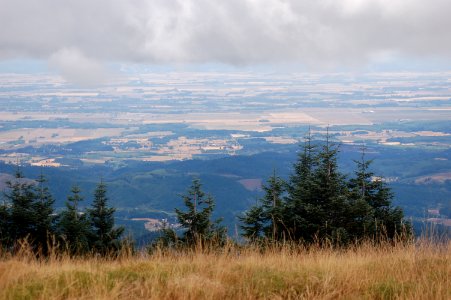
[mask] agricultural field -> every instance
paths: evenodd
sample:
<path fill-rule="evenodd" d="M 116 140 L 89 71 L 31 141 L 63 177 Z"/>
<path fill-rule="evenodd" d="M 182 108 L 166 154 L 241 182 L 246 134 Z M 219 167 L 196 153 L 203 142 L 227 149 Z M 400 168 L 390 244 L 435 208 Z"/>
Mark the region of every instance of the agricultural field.
<path fill-rule="evenodd" d="M 256 138 L 264 138 L 269 144 L 291 144 L 301 142 L 309 126 L 314 133 L 325 134 L 327 126 L 339 143 L 375 143 L 391 146 L 432 146 L 449 147 L 450 137 L 448 122 L 451 117 L 451 94 L 448 73 L 436 73 L 364 74 L 357 78 L 341 74 L 316 75 L 312 74 L 273 75 L 252 73 L 165 73 L 115 78 L 109 85 L 93 89 L 74 88 L 55 77 L 48 77 L 45 82 L 40 76 L 1 75 L 0 100 L 4 108 L 0 115 L 0 160 L 8 162 L 17 161 L 54 166 L 61 166 L 52 161 L 63 154 L 90 164 L 135 159 L 146 161 L 180 160 L 219 155 L 252 154 L 256 150 L 245 147 Z M 77 142 L 86 143 L 86 151 L 56 151 L 50 146 L 55 145 L 60 149 Z M 423 127 L 418 131 L 411 127 L 416 125 L 420 126 L 426 122 L 435 122 L 436 128 Z M 97 142 L 96 147 L 88 146 Z"/>

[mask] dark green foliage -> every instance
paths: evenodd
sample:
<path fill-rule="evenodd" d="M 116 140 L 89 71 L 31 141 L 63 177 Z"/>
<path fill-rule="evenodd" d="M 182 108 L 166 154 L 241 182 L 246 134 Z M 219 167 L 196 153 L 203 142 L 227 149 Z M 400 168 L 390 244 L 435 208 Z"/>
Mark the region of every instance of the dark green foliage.
<path fill-rule="evenodd" d="M 364 236 L 381 237 L 392 239 L 399 235 L 403 230 L 409 232 L 411 229 L 409 224 L 403 223 L 403 213 L 400 207 L 392 207 L 392 201 L 394 196 L 391 190 L 381 177 L 375 177 L 373 172 L 369 171 L 369 167 L 372 161 L 365 160 L 365 149 L 362 149 L 362 156 L 361 161 L 355 161 L 357 168 L 355 172 L 354 178 L 349 180 L 350 198 L 354 205 L 354 208 L 362 211 L 355 211 L 354 225 L 358 224 L 357 228 L 360 228 L 360 231 L 356 229 L 352 231 L 357 238 Z"/>
<path fill-rule="evenodd" d="M 326 141 L 313 145 L 309 132 L 306 138 L 304 145 L 293 167 L 294 171 L 286 184 L 274 175 L 268 180 L 268 184 L 264 187 L 265 195 L 259 202 L 241 217 L 243 236 L 251 240 L 255 240 L 261 237 L 273 241 L 287 240 L 302 241 L 309 243 L 316 242 L 330 242 L 336 245 L 342 245 L 365 239 L 377 239 L 382 238 L 391 240 L 406 232 L 410 233 L 410 224 L 403 224 L 403 211 L 397 207 L 392 207 L 393 194 L 385 182 L 367 170 L 372 161 L 365 161 L 363 154 L 361 161 L 356 161 L 357 169 L 353 178 L 348 179 L 340 171 L 337 163 L 338 147 L 329 141 L 329 135 L 326 136 Z"/>
<path fill-rule="evenodd" d="M 212 222 L 211 217 L 215 205 L 214 200 L 210 195 L 206 195 L 201 189 L 201 185 L 200 180 L 195 179 L 187 193 L 182 196 L 187 211 L 183 211 L 179 209 L 175 209 L 180 226 L 185 230 L 181 239 L 184 245 L 189 246 L 193 246 L 206 243 L 211 244 L 221 244 L 225 242 L 226 236 L 226 231 L 224 227 L 220 226 L 221 218 Z"/>
<path fill-rule="evenodd" d="M 83 200 L 78 186 L 74 186 L 71 190 L 72 194 L 67 198 L 65 210 L 61 212 L 58 218 L 53 209 L 54 200 L 47 186 L 45 177 L 41 174 L 36 181 L 25 179 L 19 169 L 17 169 L 14 180 L 7 182 L 7 188 L 4 194 L 4 201 L 0 205 L 0 245 L 3 250 L 14 251 L 19 242 L 26 240 L 36 254 L 47 255 L 49 251 L 49 246 L 57 239 L 71 255 L 78 255 L 93 251 L 102 255 L 109 254 L 120 249 L 122 245 L 120 238 L 124 230 L 123 228 L 114 228 L 114 215 L 115 209 L 107 206 L 106 187 L 102 181 L 95 190 L 93 206 L 88 212 L 80 211 L 79 204 Z"/>
<path fill-rule="evenodd" d="M 45 185 L 45 179 L 43 175 L 39 176 L 36 182 L 24 179 L 22 173 L 17 168 L 14 181 L 7 181 L 7 190 L 4 194 L 6 202 L 1 206 L 0 211 L 2 219 L 0 226 L 2 244 L 7 248 L 12 247 L 16 241 L 26 239 L 36 252 L 45 255 L 48 249 L 49 238 L 53 235 L 54 231 L 53 199 Z"/>
<path fill-rule="evenodd" d="M 3 248 L 8 247 L 6 246 L 10 244 L 10 231 L 9 233 L 10 224 L 9 226 L 10 218 L 9 211 L 7 206 L 6 203 L 2 203 L 1 205 L 0 203 L 0 249 Z"/>
<path fill-rule="evenodd" d="M 350 207 L 348 200 L 348 194 L 345 177 L 338 169 L 337 161 L 338 147 L 331 144 L 328 136 L 318 155 L 319 164 L 314 174 L 314 178 L 317 188 L 315 192 L 316 198 L 314 203 L 305 203 L 308 205 L 316 205 L 317 209 L 316 216 L 314 220 L 318 229 L 316 233 L 319 237 L 325 238 L 334 242 L 342 243 L 347 241 L 349 237 L 349 233 L 346 225 L 348 220 Z"/>
<path fill-rule="evenodd" d="M 92 206 L 92 208 L 88 209 L 89 218 L 91 223 L 92 229 L 91 243 L 93 251 L 104 255 L 119 250 L 121 245 L 120 238 L 124 231 L 123 227 L 114 228 L 114 216 L 115 208 L 108 206 L 108 199 L 106 195 L 106 186 L 102 181 L 98 184 L 94 194 L 94 200 Z"/>
<path fill-rule="evenodd" d="M 312 143 L 310 129 L 305 139 L 303 147 L 299 153 L 298 157 L 298 161 L 294 163 L 293 167 L 294 171 L 287 185 L 287 197 L 286 202 L 287 210 L 286 218 L 290 233 L 290 238 L 297 240 L 312 237 L 312 239 L 319 229 L 316 222 L 312 224 L 311 220 L 319 217 L 322 212 L 317 204 L 317 196 L 319 188 L 319 182 L 315 176 L 315 172 L 319 163 L 319 158 L 316 152 L 317 146 Z"/>
<path fill-rule="evenodd" d="M 259 200 L 259 205 L 253 207 L 243 215 L 240 219 L 243 223 L 241 227 L 243 231 L 243 236 L 251 240 L 257 240 L 262 237 L 266 237 L 275 240 L 279 240 L 284 239 L 287 233 L 285 222 L 286 207 L 285 207 L 283 195 L 285 191 L 285 183 L 281 178 L 276 176 L 275 171 L 274 173 L 263 187 L 265 194 L 263 198 Z"/>
<path fill-rule="evenodd" d="M 265 236 L 271 236 L 275 240 L 279 240 L 285 237 L 285 232 L 286 226 L 284 223 L 284 215 L 285 211 L 283 203 L 283 194 L 285 190 L 284 186 L 284 182 L 281 178 L 276 176 L 275 172 L 269 179 L 267 183 L 263 188 L 265 195 L 261 200 L 263 208 L 263 217 L 267 220 L 266 225 L 263 229 Z"/>
<path fill-rule="evenodd" d="M 244 213 L 244 215 L 239 217 L 239 219 L 242 223 L 241 227 L 242 231 L 242 236 L 251 241 L 255 241 L 259 240 L 262 236 L 263 231 L 267 220 L 264 216 L 263 206 L 259 205 L 255 205 L 257 206 L 252 206 L 249 210 Z"/>
<path fill-rule="evenodd" d="M 66 249 L 73 255 L 79 255 L 88 252 L 90 248 L 89 240 L 90 234 L 90 224 L 86 214 L 79 211 L 79 203 L 84 200 L 80 194 L 80 190 L 78 186 L 73 186 L 71 190 L 72 194 L 67 199 L 66 206 L 66 210 L 61 213 L 58 228 L 59 234 L 62 239 Z"/>
<path fill-rule="evenodd" d="M 371 180 L 374 175 L 373 173 L 368 171 L 370 165 L 372 161 L 365 161 L 364 152 L 362 152 L 362 157 L 361 161 L 355 160 L 357 167 L 353 178 L 350 179 L 348 184 L 351 204 L 352 206 L 351 214 L 354 222 L 351 224 L 353 228 L 352 232 L 354 237 L 358 238 L 368 234 L 371 229 L 374 218 L 371 204 L 368 201 L 371 196 L 370 193 L 370 188 Z"/>
<path fill-rule="evenodd" d="M 4 195 L 10 206 L 10 236 L 12 240 L 15 240 L 27 238 L 31 239 L 35 233 L 35 223 L 36 219 L 34 207 L 35 202 L 34 185 L 16 174 L 16 177 L 14 181 L 7 181 L 7 187 L 8 191 Z"/>
<path fill-rule="evenodd" d="M 54 212 L 53 208 L 54 200 L 46 184 L 46 179 L 42 173 L 37 180 L 37 185 L 35 186 L 36 200 L 35 204 L 36 224 L 36 234 L 35 238 L 37 243 L 41 248 L 44 255 L 46 255 L 48 251 L 48 246 L 53 235 L 55 231 L 54 227 L 56 218 Z"/>

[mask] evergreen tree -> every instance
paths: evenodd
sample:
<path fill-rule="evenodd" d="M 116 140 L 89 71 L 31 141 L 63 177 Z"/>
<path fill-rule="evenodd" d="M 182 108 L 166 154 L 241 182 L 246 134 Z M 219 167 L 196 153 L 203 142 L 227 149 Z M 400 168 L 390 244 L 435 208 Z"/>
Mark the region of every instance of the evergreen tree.
<path fill-rule="evenodd" d="M 362 211 L 358 215 L 357 223 L 353 231 L 358 238 L 363 237 L 371 237 L 373 238 L 380 237 L 392 239 L 404 231 L 409 233 L 411 229 L 409 224 L 403 222 L 403 211 L 398 207 L 392 207 L 393 193 L 386 183 L 379 177 L 375 177 L 373 172 L 369 171 L 372 160 L 365 160 L 365 148 L 362 148 L 362 156 L 360 161 L 355 161 L 357 166 L 354 178 L 349 180 L 349 186 L 351 193 L 351 198 L 354 202 L 356 207 L 360 207 Z"/>
<path fill-rule="evenodd" d="M 36 235 L 36 221 L 37 217 L 35 209 L 35 201 L 36 197 L 34 184 L 28 180 L 24 179 L 22 173 L 18 170 L 15 175 L 16 175 L 14 181 L 9 181 L 6 183 L 7 187 L 7 191 L 4 195 L 10 207 L 9 220 L 8 224 L 9 226 L 9 236 L 12 243 L 26 238 L 30 244 L 33 245 Z"/>
<path fill-rule="evenodd" d="M 7 181 L 7 190 L 4 194 L 6 201 L 0 208 L 0 215 L 4 218 L 1 222 L 2 238 L 4 244 L 8 247 L 19 240 L 26 239 L 35 251 L 45 255 L 47 252 L 48 240 L 53 234 L 53 200 L 47 188 L 43 185 L 45 181 L 43 174 L 35 182 L 25 179 L 18 166 L 16 171 L 14 181 Z"/>
<path fill-rule="evenodd" d="M 283 195 L 285 192 L 285 182 L 279 177 L 275 173 L 268 179 L 267 184 L 263 186 L 264 196 L 259 200 L 258 204 L 250 208 L 240 219 L 243 224 L 241 227 L 244 231 L 243 236 L 252 241 L 255 241 L 262 237 L 264 237 L 270 240 L 284 240 L 289 234 L 285 222 L 286 206 L 284 202 Z"/>
<path fill-rule="evenodd" d="M 205 243 L 222 244 L 225 240 L 226 232 L 225 228 L 219 225 L 222 220 L 211 221 L 211 216 L 215 205 L 214 200 L 210 195 L 206 195 L 201 189 L 201 184 L 199 179 L 195 179 L 192 184 L 186 195 L 181 196 L 188 211 L 185 211 L 175 209 L 180 226 L 185 229 L 182 240 L 187 246 L 194 246 L 200 243 Z"/>
<path fill-rule="evenodd" d="M 11 241 L 10 236 L 10 213 L 8 207 L 6 203 L 2 203 L 1 205 L 0 203 L 0 250 L 2 249 L 6 250 L 9 246 Z"/>
<path fill-rule="evenodd" d="M 323 240 L 327 240 L 341 243 L 348 239 L 348 234 L 346 228 L 349 206 L 345 176 L 339 171 L 337 161 L 338 147 L 330 142 L 329 134 L 327 133 L 325 142 L 321 145 L 313 145 L 310 132 L 306 136 L 303 148 L 298 157 L 298 161 L 294 165 L 294 173 L 290 178 L 288 185 L 287 206 L 287 216 L 291 237 L 296 240 L 302 240 L 308 242 L 312 242 L 318 239 Z"/>
<path fill-rule="evenodd" d="M 283 194 L 285 191 L 285 182 L 281 178 L 276 176 L 275 172 L 269 179 L 266 185 L 262 186 L 265 193 L 264 197 L 261 200 L 263 211 L 263 216 L 265 219 L 266 226 L 264 226 L 263 230 L 266 237 L 269 237 L 274 240 L 280 240 L 286 238 L 287 230 L 286 232 L 285 215 L 285 204 L 283 198 Z"/>
<path fill-rule="evenodd" d="M 58 231 L 69 252 L 74 255 L 78 255 L 83 254 L 89 251 L 90 224 L 86 214 L 79 211 L 79 203 L 84 200 L 80 194 L 79 186 L 74 185 L 71 190 L 71 195 L 67 197 L 66 206 L 66 210 L 62 212 L 58 225 Z"/>
<path fill-rule="evenodd" d="M 318 165 L 318 159 L 317 146 L 313 144 L 310 128 L 305 138 L 303 146 L 298 156 L 298 160 L 293 165 L 294 172 L 291 176 L 287 186 L 288 186 L 286 217 L 290 232 L 290 236 L 295 240 L 304 239 L 310 239 L 318 231 L 318 227 L 310 221 L 318 213 L 316 205 L 317 200 L 318 186 L 315 176 L 315 172 Z"/>
<path fill-rule="evenodd" d="M 362 151 L 361 160 L 354 160 L 357 167 L 353 178 L 350 179 L 348 183 L 349 191 L 349 196 L 351 207 L 351 219 L 348 225 L 352 236 L 350 237 L 354 240 L 358 240 L 373 235 L 374 219 L 373 209 L 368 200 L 369 195 L 368 190 L 373 173 L 369 172 L 369 165 L 373 162 L 370 160 L 365 160 L 365 149 L 363 146 Z"/>
<path fill-rule="evenodd" d="M 315 208 L 316 212 L 311 221 L 318 227 L 317 234 L 323 239 L 327 239 L 335 243 L 346 243 L 349 237 L 346 227 L 348 220 L 349 206 L 347 184 L 344 176 L 338 169 L 337 157 L 339 150 L 338 146 L 331 143 L 329 134 L 327 133 L 325 142 L 319 154 L 319 160 L 318 167 L 314 176 L 317 188 L 316 192 L 316 203 Z"/>
<path fill-rule="evenodd" d="M 36 216 L 36 232 L 35 241 L 39 248 L 40 248 L 44 255 L 46 255 L 48 250 L 49 239 L 53 238 L 54 232 L 54 223 L 56 219 L 53 208 L 54 200 L 48 188 L 45 184 L 46 180 L 43 174 L 41 173 L 37 180 L 37 185 L 35 186 L 35 190 L 36 200 L 34 204 L 34 208 Z"/>
<path fill-rule="evenodd" d="M 240 227 L 243 231 L 241 235 L 250 241 L 255 242 L 262 238 L 263 233 L 264 229 L 264 225 L 266 220 L 263 214 L 263 207 L 259 205 L 253 206 L 241 216 L 238 217 L 242 224 Z"/>
<path fill-rule="evenodd" d="M 343 245 L 356 240 L 382 237 L 393 239 L 404 230 L 410 231 L 410 225 L 403 224 L 403 214 L 400 208 L 392 207 L 393 194 L 385 182 L 368 170 L 371 161 L 365 161 L 363 152 L 361 161 L 356 161 L 357 167 L 354 178 L 348 180 L 339 170 L 337 160 L 339 147 L 330 142 L 330 137 L 328 133 L 324 142 L 319 146 L 313 145 L 309 131 L 302 149 L 294 166 L 294 172 L 286 186 L 286 198 L 282 197 L 285 192 L 283 180 L 274 175 L 268 181 L 268 185 L 264 187 L 265 195 L 257 205 L 253 207 L 240 218 L 243 223 L 243 236 L 251 240 L 259 239 L 261 236 L 271 240 L 289 239 L 310 243 L 318 240 L 331 242 L 335 245 Z"/>
<path fill-rule="evenodd" d="M 91 243 L 94 251 L 103 255 L 105 255 L 120 249 L 121 243 L 120 238 L 124 231 L 124 227 L 119 227 L 115 228 L 114 217 L 115 208 L 108 206 L 108 199 L 106 195 L 106 186 L 102 180 L 97 186 L 94 193 L 94 200 L 91 208 L 88 210 L 92 228 L 92 232 Z"/>
<path fill-rule="evenodd" d="M 305 136 L 304 144 L 301 150 L 298 155 L 298 160 L 293 165 L 294 173 L 290 177 L 290 183 L 288 187 L 288 190 L 290 194 L 289 197 L 290 202 L 302 201 L 302 199 L 310 199 L 315 195 L 311 195 L 314 190 L 314 172 L 318 164 L 318 157 L 316 149 L 317 148 L 312 142 L 310 128 L 306 137 Z"/>

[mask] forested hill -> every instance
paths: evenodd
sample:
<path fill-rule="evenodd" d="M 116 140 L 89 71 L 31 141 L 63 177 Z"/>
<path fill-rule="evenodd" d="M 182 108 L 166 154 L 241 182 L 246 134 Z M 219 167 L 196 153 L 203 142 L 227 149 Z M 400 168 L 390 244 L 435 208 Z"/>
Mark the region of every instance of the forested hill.
<path fill-rule="evenodd" d="M 236 217 L 255 203 L 262 193 L 258 186 L 276 171 L 278 176 L 286 179 L 292 171 L 292 165 L 299 149 L 299 145 L 291 145 L 276 153 L 264 153 L 248 156 L 233 156 L 209 160 L 195 160 L 164 162 L 147 162 L 129 161 L 121 168 L 105 165 L 84 166 L 75 168 L 64 167 L 60 168 L 47 168 L 22 166 L 22 171 L 27 178 L 37 178 L 42 171 L 47 178 L 50 189 L 55 199 L 55 208 L 62 208 L 73 184 L 78 184 L 86 200 L 84 205 L 89 206 L 96 185 L 102 177 L 107 185 L 111 205 L 117 208 L 116 216 L 119 224 L 135 227 L 135 223 L 129 222 L 129 218 L 162 218 L 173 215 L 174 209 L 182 204 L 180 197 L 194 177 L 199 177 L 206 192 L 212 194 L 216 200 L 215 217 L 224 217 L 224 224 L 229 227 L 229 233 L 234 234 L 237 221 Z M 447 199 L 451 199 L 451 181 L 429 181 L 427 185 L 417 180 L 434 172 L 438 173 L 449 168 L 450 161 L 437 161 L 435 157 L 450 157 L 450 150 L 432 151 L 425 151 L 379 147 L 367 149 L 367 159 L 375 159 L 372 168 L 375 173 L 389 179 L 390 186 L 395 193 L 394 204 L 403 207 L 406 216 L 423 217 L 427 209 L 435 208 Z M 352 160 L 360 158 L 360 150 L 358 146 L 341 145 L 338 157 L 341 171 L 350 175 L 356 167 Z M 0 173 L 13 174 L 16 166 L 0 164 Z M 415 163 L 415 155 L 422 155 L 422 161 L 429 161 L 428 165 Z"/>

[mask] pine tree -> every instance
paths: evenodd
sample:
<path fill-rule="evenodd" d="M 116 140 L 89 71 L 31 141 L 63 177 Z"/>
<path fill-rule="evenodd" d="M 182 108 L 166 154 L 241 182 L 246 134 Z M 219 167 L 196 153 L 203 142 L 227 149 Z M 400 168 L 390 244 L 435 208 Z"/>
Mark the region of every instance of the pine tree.
<path fill-rule="evenodd" d="M 58 225 L 58 231 L 69 252 L 73 255 L 78 255 L 83 254 L 89 251 L 90 224 L 86 214 L 79 211 L 79 203 L 84 200 L 81 195 L 79 187 L 75 185 L 71 190 L 71 195 L 67 197 L 66 206 L 66 210 L 62 212 Z"/>
<path fill-rule="evenodd" d="M 290 183 L 288 187 L 289 194 L 290 192 L 289 198 L 291 202 L 302 201 L 302 199 L 308 199 L 312 198 L 312 194 L 314 181 L 312 180 L 314 175 L 314 171 L 318 164 L 318 157 L 316 151 L 316 146 L 312 142 L 311 132 L 310 128 L 304 140 L 304 144 L 301 150 L 298 155 L 298 161 L 293 164 L 294 174 L 290 178 Z"/>
<path fill-rule="evenodd" d="M 273 174 L 269 179 L 263 187 L 265 194 L 261 200 L 263 211 L 263 216 L 266 221 L 266 225 L 263 229 L 265 236 L 274 240 L 281 240 L 287 238 L 287 232 L 285 216 L 285 204 L 283 199 L 283 195 L 285 191 L 285 182 L 279 177 L 275 175 L 275 170 Z"/>
<path fill-rule="evenodd" d="M 345 243 L 349 240 L 349 235 L 346 229 L 346 224 L 348 223 L 349 213 L 348 191 L 345 177 L 338 169 L 337 157 L 339 150 L 338 146 L 331 143 L 329 134 L 327 131 L 326 140 L 319 154 L 319 160 L 318 167 L 314 175 L 317 187 L 316 194 L 316 212 L 313 216 L 313 223 L 316 224 L 318 236 L 322 239 L 326 239 L 335 243 Z"/>
<path fill-rule="evenodd" d="M 19 167 L 18 167 L 15 173 L 15 180 L 7 182 L 7 192 L 4 194 L 6 201 L 0 209 L 0 213 L 5 219 L 1 221 L 3 243 L 9 247 L 14 243 L 20 240 L 26 239 L 30 246 L 38 253 L 46 255 L 47 253 L 48 239 L 54 234 L 52 225 L 54 220 L 53 211 L 53 200 L 47 187 L 44 186 L 45 179 L 42 174 L 35 182 L 25 179 Z"/>
<path fill-rule="evenodd" d="M 241 227 L 244 231 L 242 235 L 251 241 L 255 241 L 263 237 L 271 241 L 282 240 L 288 238 L 289 233 L 286 226 L 286 206 L 282 195 L 285 193 L 285 182 L 280 177 L 276 176 L 275 171 L 274 174 L 268 179 L 267 184 L 262 187 L 265 193 L 255 206 L 251 207 L 240 219 L 243 224 Z"/>
<path fill-rule="evenodd" d="M 102 180 L 97 186 L 94 193 L 94 200 L 91 208 L 88 210 L 92 228 L 92 232 L 91 243 L 94 251 L 103 255 L 110 254 L 120 249 L 121 245 L 120 238 L 124 231 L 124 227 L 119 227 L 115 228 L 114 216 L 115 208 L 108 206 L 108 202 L 106 186 Z"/>
<path fill-rule="evenodd" d="M 10 233 L 10 212 L 6 203 L 5 202 L 0 204 L 0 251 L 1 249 L 5 250 L 9 248 L 11 242 Z"/>
<path fill-rule="evenodd" d="M 54 233 L 54 223 L 56 219 L 53 208 L 54 200 L 48 188 L 45 184 L 46 180 L 43 174 L 41 173 L 37 180 L 37 185 L 35 186 L 35 190 L 36 200 L 34 204 L 34 208 L 36 216 L 36 232 L 35 241 L 36 245 L 40 248 L 44 255 L 46 255 L 48 250 L 49 239 L 53 238 Z"/>
<path fill-rule="evenodd" d="M 409 224 L 403 222 L 403 211 L 398 207 L 392 207 L 392 201 L 394 197 L 393 193 L 386 183 L 379 177 L 374 176 L 374 173 L 368 170 L 373 160 L 365 160 L 365 148 L 362 148 L 361 161 L 355 161 L 357 166 L 354 177 L 349 180 L 349 186 L 351 193 L 351 198 L 354 202 L 354 207 L 360 207 L 361 211 L 354 215 L 358 217 L 357 222 L 353 227 L 353 231 L 358 238 L 367 237 L 375 238 L 380 237 L 392 239 L 403 232 L 409 233 L 411 229 Z"/>
<path fill-rule="evenodd" d="M 351 208 L 350 213 L 350 220 L 348 224 L 351 240 L 360 240 L 369 236 L 372 234 L 373 222 L 374 218 L 373 213 L 373 209 L 367 200 L 368 191 L 367 189 L 373 173 L 368 171 L 370 165 L 372 161 L 365 161 L 365 148 L 362 146 L 362 151 L 361 160 L 354 160 L 357 167 L 353 178 L 348 181 L 349 195 L 350 204 Z"/>
<path fill-rule="evenodd" d="M 356 161 L 357 167 L 354 178 L 348 180 L 339 170 L 337 160 L 339 147 L 330 142 L 330 137 L 327 133 L 325 142 L 319 147 L 312 144 L 310 131 L 297 161 L 294 165 L 294 172 L 287 184 L 286 197 L 282 197 L 284 192 L 283 181 L 275 176 L 271 177 L 265 190 L 265 195 L 258 204 L 245 213 L 240 219 L 243 223 L 243 236 L 251 240 L 256 240 L 263 236 L 271 240 L 284 238 L 311 243 L 316 241 L 325 242 L 331 242 L 335 245 L 344 245 L 352 241 L 361 240 L 368 237 L 374 239 L 381 237 L 392 239 L 403 232 L 410 233 L 410 224 L 403 224 L 403 212 L 399 207 L 392 207 L 393 192 L 381 178 L 375 178 L 373 173 L 368 171 L 371 161 L 365 161 L 363 153 L 361 161 Z"/>
<path fill-rule="evenodd" d="M 6 183 L 7 187 L 7 191 L 4 195 L 9 206 L 10 206 L 9 213 L 10 220 L 9 221 L 9 234 L 10 238 L 13 243 L 19 240 L 26 239 L 32 246 L 36 235 L 36 220 L 37 218 L 35 208 L 35 201 L 36 197 L 35 193 L 34 184 L 24 179 L 22 174 L 18 168 L 14 181 L 9 181 Z"/>
<path fill-rule="evenodd" d="M 293 165 L 294 172 L 290 177 L 288 184 L 287 207 L 286 212 L 287 224 L 289 227 L 291 237 L 296 240 L 303 239 L 308 239 L 316 233 L 318 228 L 309 221 L 317 214 L 316 205 L 318 188 L 315 176 L 315 171 L 318 166 L 318 159 L 317 146 L 313 144 L 310 128 L 305 138 L 303 146 L 298 156 L 298 160 Z"/>
<path fill-rule="evenodd" d="M 239 218 L 242 224 L 240 227 L 243 231 L 241 235 L 251 242 L 259 241 L 263 236 L 264 225 L 266 219 L 263 214 L 263 207 L 259 205 L 253 206 L 241 216 Z"/>
<path fill-rule="evenodd" d="M 339 150 L 337 146 L 330 142 L 330 137 L 327 132 L 326 139 L 321 146 L 313 144 L 310 131 L 306 137 L 303 148 L 298 157 L 298 161 L 294 165 L 294 173 L 290 178 L 288 185 L 287 206 L 287 216 L 291 237 L 295 240 L 302 240 L 306 242 L 312 242 L 318 239 L 323 240 L 327 239 L 331 241 L 342 242 L 348 239 L 348 234 L 346 228 L 349 205 L 347 197 L 347 189 L 345 177 L 338 169 L 337 158 Z"/>
<path fill-rule="evenodd" d="M 205 243 L 222 244 L 225 240 L 225 236 L 226 232 L 224 227 L 219 225 L 222 220 L 220 219 L 213 221 L 210 219 L 215 205 L 214 200 L 210 195 L 206 195 L 201 189 L 201 184 L 199 179 L 194 179 L 192 184 L 186 195 L 181 196 L 187 209 L 187 212 L 177 209 L 175 209 L 178 221 L 185 230 L 182 240 L 187 246 L 194 246 L 200 243 Z"/>

